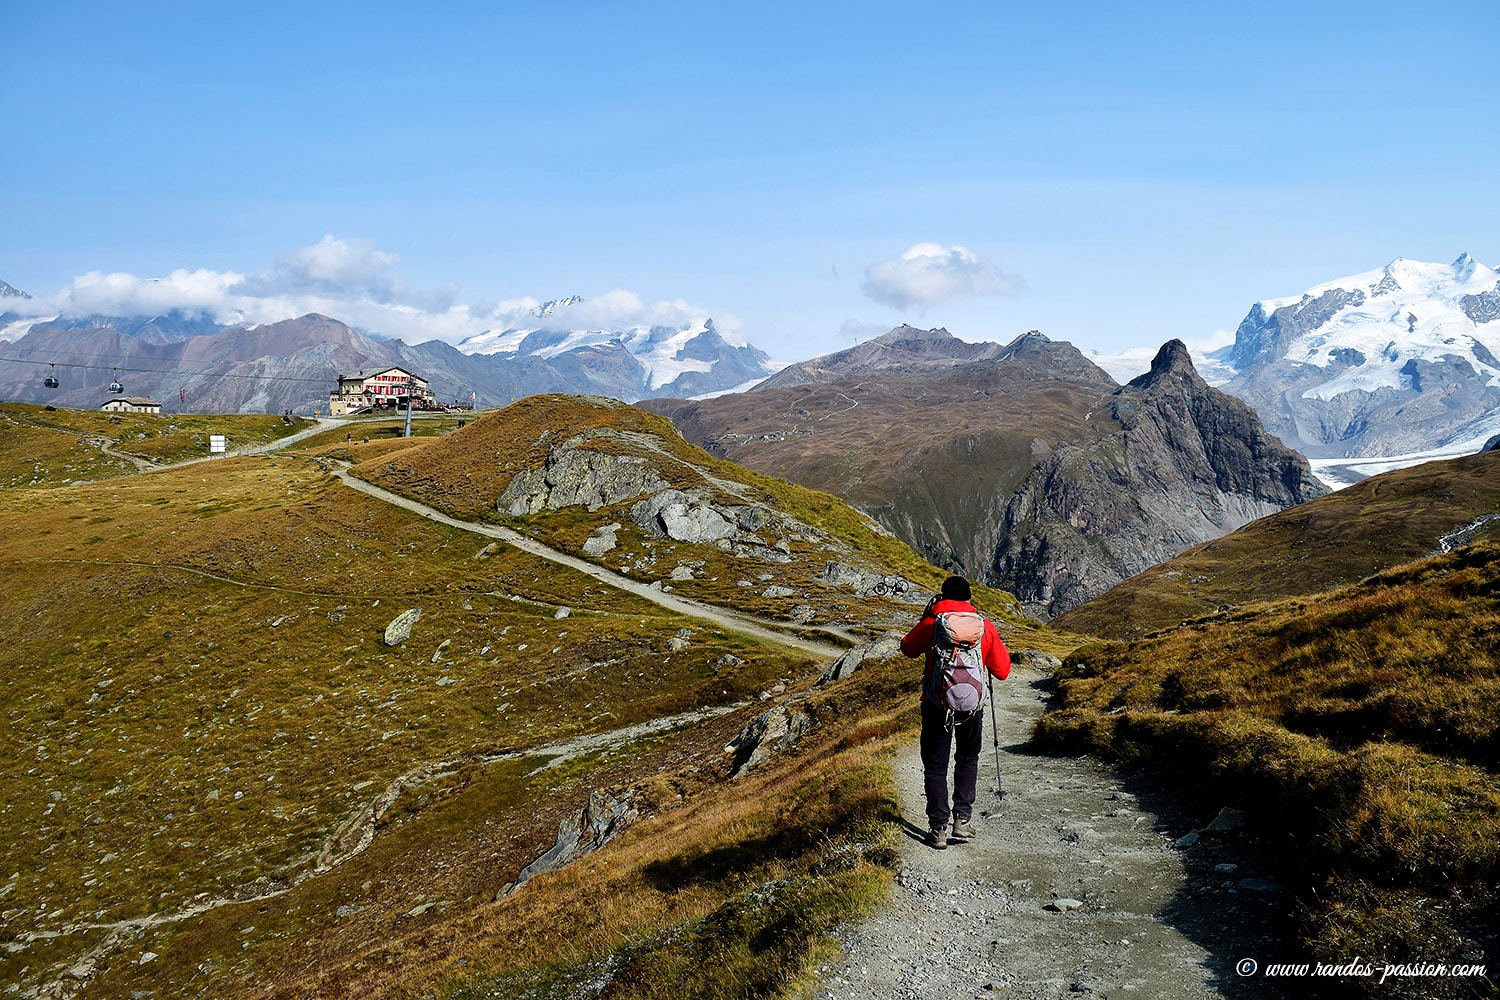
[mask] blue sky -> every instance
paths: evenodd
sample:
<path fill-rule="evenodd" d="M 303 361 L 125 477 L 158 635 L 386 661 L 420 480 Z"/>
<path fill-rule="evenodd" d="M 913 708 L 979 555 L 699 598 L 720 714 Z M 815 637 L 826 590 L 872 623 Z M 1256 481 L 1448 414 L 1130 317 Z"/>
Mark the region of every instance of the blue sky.
<path fill-rule="evenodd" d="M 1105 353 L 1232 330 L 1253 302 L 1382 265 L 1397 256 L 1447 262 L 1466 250 L 1488 265 L 1500 264 L 1500 4 L 1461 0 L 1424 11 L 1412 3 L 948 4 L 927 12 L 911 4 L 301 4 L 0 3 L 0 278 L 64 308 L 158 309 L 176 303 L 261 320 L 311 306 L 405 340 L 452 339 L 513 319 L 534 302 L 580 293 L 594 301 L 597 319 L 665 321 L 700 313 L 785 361 L 834 350 L 905 321 L 975 339 L 1007 341 L 1030 328 Z"/>

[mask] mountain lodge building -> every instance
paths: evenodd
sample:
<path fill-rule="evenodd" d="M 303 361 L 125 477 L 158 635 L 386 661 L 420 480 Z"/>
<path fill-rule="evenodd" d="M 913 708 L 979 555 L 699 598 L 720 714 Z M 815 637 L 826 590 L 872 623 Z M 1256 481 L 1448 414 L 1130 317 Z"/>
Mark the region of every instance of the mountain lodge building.
<path fill-rule="evenodd" d="M 146 397 L 125 397 L 112 397 L 101 404 L 101 410 L 116 412 L 129 412 L 161 414 L 161 404 L 153 399 Z"/>
<path fill-rule="evenodd" d="M 330 416 L 343 416 L 371 407 L 383 408 L 400 406 L 403 399 L 410 395 L 414 409 L 432 409 L 435 403 L 427 381 L 399 367 L 389 367 L 368 373 L 364 371 L 351 375 L 339 375 L 336 391 L 330 397 Z"/>

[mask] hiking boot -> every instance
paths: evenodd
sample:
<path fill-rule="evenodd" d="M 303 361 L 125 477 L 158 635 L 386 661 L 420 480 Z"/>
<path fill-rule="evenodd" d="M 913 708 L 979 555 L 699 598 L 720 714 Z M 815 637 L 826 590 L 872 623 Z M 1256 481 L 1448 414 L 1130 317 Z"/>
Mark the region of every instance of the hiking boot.
<path fill-rule="evenodd" d="M 946 828 L 934 828 L 929 831 L 928 838 L 929 845 L 934 849 L 941 850 L 946 848 L 948 840 L 948 836 Z"/>
<path fill-rule="evenodd" d="M 952 836 L 955 841 L 961 840 L 965 841 L 974 839 L 976 836 L 976 831 L 970 819 L 955 819 L 953 826 Z"/>

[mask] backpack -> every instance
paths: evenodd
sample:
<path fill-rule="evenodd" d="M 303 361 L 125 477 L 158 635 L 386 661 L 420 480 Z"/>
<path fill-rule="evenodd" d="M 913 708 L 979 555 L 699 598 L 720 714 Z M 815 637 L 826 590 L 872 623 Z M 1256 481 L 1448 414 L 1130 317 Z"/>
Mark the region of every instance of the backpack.
<path fill-rule="evenodd" d="M 981 709 L 986 701 L 988 672 L 982 657 L 982 639 L 985 620 L 978 612 L 950 611 L 936 615 L 932 643 L 934 658 L 933 668 L 927 678 L 924 692 L 931 703 L 956 713 L 971 714 Z"/>

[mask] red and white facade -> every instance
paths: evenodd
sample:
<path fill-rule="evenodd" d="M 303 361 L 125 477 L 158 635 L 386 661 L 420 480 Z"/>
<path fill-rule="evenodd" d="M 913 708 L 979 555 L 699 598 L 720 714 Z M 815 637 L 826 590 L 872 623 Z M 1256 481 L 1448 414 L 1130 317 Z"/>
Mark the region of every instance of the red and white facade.
<path fill-rule="evenodd" d="M 397 366 L 368 373 L 362 371 L 357 374 L 339 376 L 337 391 L 330 396 L 330 416 L 346 415 L 370 407 L 397 407 L 407 397 L 411 398 L 413 407 L 417 409 L 431 408 L 435 403 L 427 381 Z"/>

